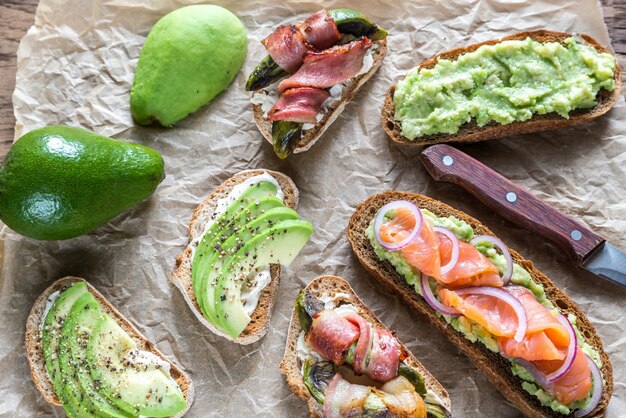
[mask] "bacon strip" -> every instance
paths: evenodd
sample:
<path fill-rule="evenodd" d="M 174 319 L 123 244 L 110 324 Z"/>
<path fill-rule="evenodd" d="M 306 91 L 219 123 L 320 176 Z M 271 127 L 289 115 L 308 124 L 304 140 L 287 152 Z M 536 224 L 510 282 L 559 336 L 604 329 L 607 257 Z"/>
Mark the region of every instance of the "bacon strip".
<path fill-rule="evenodd" d="M 304 123 L 317 123 L 316 115 L 320 112 L 321 106 L 330 95 L 327 91 L 319 89 L 307 87 L 299 88 L 286 90 L 280 97 L 268 113 L 268 120 L 275 121 L 279 120 Z"/>
<path fill-rule="evenodd" d="M 279 93 L 288 89 L 309 86 L 307 87 L 327 88 L 353 77 L 359 72 L 363 65 L 363 59 L 367 50 L 371 47 L 372 41 L 366 37 L 362 37 L 361 39 L 353 41 L 347 44 L 335 46 L 320 52 L 307 52 L 304 56 L 304 63 L 295 74 L 281 82 L 278 87 Z"/>
<path fill-rule="evenodd" d="M 356 384 L 352 384 L 342 378 L 340 374 L 336 373 L 329 384 L 325 394 L 324 407 L 324 418 L 337 418 L 361 416 L 364 409 L 364 404 L 372 389 L 371 387 Z"/>
<path fill-rule="evenodd" d="M 271 57 L 280 67 L 290 73 L 295 72 L 301 65 L 303 61 L 305 53 L 311 49 L 301 31 L 294 25 L 280 26 L 277 30 L 261 41 Z"/>
<path fill-rule="evenodd" d="M 331 361 L 337 365 L 343 364 L 348 351 L 351 345 L 358 339 L 360 334 L 359 327 L 355 325 L 344 317 L 338 314 L 333 310 L 324 310 L 313 318 L 313 321 L 305 337 L 305 341 L 318 353 L 323 357 Z"/>
<path fill-rule="evenodd" d="M 299 26 L 299 28 L 305 37 L 307 42 L 315 48 L 319 50 L 330 48 L 338 42 L 341 36 L 334 20 L 328 13 L 326 10 L 322 10 L 306 18 Z"/>
<path fill-rule="evenodd" d="M 390 331 L 378 328 L 374 330 L 374 334 L 371 351 L 369 355 L 369 361 L 366 368 L 361 371 L 375 381 L 386 382 L 397 376 L 400 360 L 401 347 L 397 339 Z"/>

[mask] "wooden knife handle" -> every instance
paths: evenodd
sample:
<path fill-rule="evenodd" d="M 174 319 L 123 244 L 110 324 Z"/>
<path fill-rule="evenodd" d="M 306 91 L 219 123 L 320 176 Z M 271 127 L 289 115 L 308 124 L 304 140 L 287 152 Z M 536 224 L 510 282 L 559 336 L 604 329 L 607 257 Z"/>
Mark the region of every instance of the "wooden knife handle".
<path fill-rule="evenodd" d="M 441 144 L 431 146 L 422 152 L 421 159 L 426 168 L 435 180 L 451 182 L 464 188 L 501 216 L 527 229 L 552 241 L 564 250 L 579 264 L 605 239 L 540 200 L 524 189 L 514 184 L 508 179 L 459 150 L 447 145 Z"/>

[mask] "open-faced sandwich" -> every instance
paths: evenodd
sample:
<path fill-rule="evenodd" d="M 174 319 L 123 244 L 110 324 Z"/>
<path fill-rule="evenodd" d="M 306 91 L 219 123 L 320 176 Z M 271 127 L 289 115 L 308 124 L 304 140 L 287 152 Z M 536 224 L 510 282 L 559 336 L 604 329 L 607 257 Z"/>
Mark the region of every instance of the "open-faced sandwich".
<path fill-rule="evenodd" d="M 356 255 L 365 268 L 384 285 L 401 296 L 405 302 L 424 315 L 479 367 L 502 394 L 526 415 L 535 417 L 584 416 L 602 416 L 612 394 L 613 381 L 611 364 L 593 327 L 574 302 L 528 261 L 510 249 L 475 219 L 442 203 L 418 194 L 387 192 L 371 197 L 358 206 L 349 223 L 347 234 Z"/>
<path fill-rule="evenodd" d="M 289 265 L 307 242 L 313 230 L 311 223 L 300 219 L 295 210 L 298 199 L 298 190 L 290 178 L 282 173 L 266 170 L 250 170 L 240 172 L 223 183 L 204 200 L 195 210 L 189 225 L 190 240 L 183 252 L 177 257 L 175 269 L 170 279 L 182 293 L 186 301 L 198 319 L 214 333 L 241 344 L 250 344 L 265 335 L 269 322 L 279 281 L 280 265 Z"/>
<path fill-rule="evenodd" d="M 284 357 L 280 366 L 290 388 L 299 397 L 307 401 L 310 415 L 328 418 L 353 417 L 414 417 L 445 418 L 450 416 L 450 400 L 446 391 L 394 335 L 366 306 L 357 296 L 347 282 L 336 276 L 321 276 L 314 280 L 301 291 L 297 298 L 289 329 Z"/>
<path fill-rule="evenodd" d="M 255 68 L 247 81 L 246 90 L 254 92 L 252 96 L 254 119 L 263 136 L 272 144 L 277 155 L 284 159 L 291 153 L 298 153 L 308 150 L 338 116 L 364 83 L 377 71 L 387 51 L 386 42 L 387 32 L 372 22 L 361 13 L 347 9 L 328 10 L 322 10 L 293 25 L 281 26 L 262 41 L 269 54 Z"/>
<path fill-rule="evenodd" d="M 66 277 L 55 282 L 44 291 L 36 301 L 27 320 L 25 344 L 33 381 L 47 402 L 64 408 L 68 417 L 157 417 L 182 416 L 191 406 L 194 393 L 192 383 L 182 370 L 169 360 L 126 319 L 93 287 L 81 278 Z"/>
<path fill-rule="evenodd" d="M 422 63 L 395 86 L 389 89 L 382 112 L 382 127 L 395 142 L 421 146 L 445 142 L 473 142 L 513 135 L 562 128 L 593 120 L 609 111 L 619 96 L 621 80 L 621 70 L 614 56 L 590 36 L 540 30 L 517 34 L 444 52 Z"/>

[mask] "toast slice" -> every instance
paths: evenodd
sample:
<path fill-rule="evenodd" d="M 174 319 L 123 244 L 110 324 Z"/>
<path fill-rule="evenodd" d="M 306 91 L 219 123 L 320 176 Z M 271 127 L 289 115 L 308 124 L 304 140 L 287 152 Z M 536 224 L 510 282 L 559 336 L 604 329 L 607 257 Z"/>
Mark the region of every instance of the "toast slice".
<path fill-rule="evenodd" d="M 422 314 L 470 359 L 476 367 L 482 370 L 493 385 L 500 391 L 502 395 L 527 416 L 540 417 L 564 417 L 547 407 L 543 407 L 537 399 L 522 388 L 522 380 L 512 374 L 509 362 L 500 355 L 489 350 L 483 344 L 471 342 L 441 319 L 421 296 L 420 297 L 390 263 L 379 259 L 365 234 L 365 230 L 378 211 L 384 204 L 397 200 L 408 200 L 438 216 L 454 216 L 468 223 L 477 234 L 495 235 L 477 220 L 464 213 L 436 200 L 417 194 L 391 191 L 372 196 L 357 207 L 348 224 L 347 235 L 355 254 L 365 269 L 387 288 L 400 296 L 405 303 Z M 603 395 L 596 409 L 586 417 L 602 417 L 609 402 L 613 389 L 613 373 L 611 363 L 594 328 L 587 318 L 567 295 L 557 288 L 553 282 L 536 268 L 531 261 L 525 259 L 517 252 L 509 248 L 514 261 L 528 271 L 535 282 L 542 285 L 549 300 L 564 313 L 571 313 L 578 318 L 577 325 L 585 339 L 601 356 L 603 366 L 601 370 L 605 382 Z"/>
<path fill-rule="evenodd" d="M 303 131 L 302 138 L 293 151 L 294 154 L 303 152 L 309 150 L 320 138 L 328 128 L 339 116 L 343 111 L 346 105 L 352 100 L 363 85 L 371 78 L 381 65 L 384 58 L 387 53 L 387 38 L 373 42 L 373 44 L 378 45 L 372 56 L 373 60 L 373 66 L 365 73 L 354 77 L 348 81 L 342 91 L 340 98 L 332 103 L 324 113 L 322 118 L 313 128 Z M 265 119 L 261 104 L 252 104 L 254 120 L 260 132 L 269 143 L 273 145 L 272 136 L 272 122 Z"/>
<path fill-rule="evenodd" d="M 85 280 L 77 277 L 64 277 L 51 284 L 36 300 L 27 319 L 25 341 L 26 353 L 33 382 L 47 402 L 56 406 L 63 406 L 53 387 L 51 379 L 47 371 L 41 341 L 41 328 L 44 318 L 47 301 L 51 294 L 57 291 L 64 291 L 72 285 Z M 190 409 L 194 396 L 194 388 L 191 380 L 180 368 L 159 351 L 157 347 L 151 342 L 100 293 L 93 286 L 87 282 L 88 289 L 98 301 L 103 311 L 112 317 L 132 338 L 140 350 L 148 351 L 169 363 L 171 375 L 179 386 L 187 402 L 186 409 L 175 416 L 180 418 Z"/>
<path fill-rule="evenodd" d="M 280 369 L 293 393 L 298 397 L 307 401 L 308 406 L 311 417 L 323 417 L 323 407 L 312 397 L 304 384 L 301 369 L 297 355 L 297 340 L 302 330 L 296 311 L 294 309 L 290 322 L 284 356 L 280 364 Z M 355 306 L 362 317 L 368 322 L 380 328 L 387 329 L 383 323 L 368 308 L 356 294 L 349 284 L 342 278 L 335 276 L 320 276 L 315 279 L 304 288 L 318 298 L 325 293 L 332 297 L 340 293 L 348 295 L 348 299 L 343 299 Z M 450 411 L 451 405 L 449 395 L 443 387 L 400 341 L 401 346 L 408 354 L 404 361 L 409 365 L 419 370 L 424 379 L 427 389 L 435 393 L 443 402 L 445 407 Z"/>
<path fill-rule="evenodd" d="M 200 238 L 205 226 L 216 207 L 218 199 L 226 197 L 234 187 L 249 178 L 262 174 L 266 172 L 276 179 L 284 194 L 284 205 L 292 209 L 296 209 L 299 195 L 298 190 L 292 180 L 286 175 L 275 171 L 259 169 L 260 170 L 245 170 L 234 175 L 219 186 L 206 198 L 202 201 L 194 211 L 188 228 L 189 236 L 189 243 L 177 257 L 174 271 L 170 275 L 171 282 L 179 289 L 190 308 L 201 323 L 214 333 L 230 340 L 230 336 L 213 325 L 203 316 L 194 293 L 192 282 L 192 252 L 191 243 Z M 271 277 L 271 282 L 262 290 L 257 307 L 251 316 L 251 321 L 245 329 L 234 342 L 244 345 L 253 343 L 264 336 L 268 328 L 279 283 L 281 265 L 271 265 L 270 269 Z"/>
<path fill-rule="evenodd" d="M 395 106 L 393 98 L 395 91 L 395 85 L 389 88 L 381 114 L 382 125 L 385 131 L 393 141 L 404 144 L 422 146 L 451 142 L 467 143 L 476 142 L 508 136 L 563 128 L 591 121 L 603 115 L 609 111 L 620 95 L 621 79 L 621 69 L 616 59 L 616 66 L 614 77 L 616 85 L 614 90 L 610 92 L 604 89 L 600 90 L 597 97 L 597 105 L 590 109 L 579 109 L 571 112 L 568 120 L 555 113 L 540 115 L 534 115 L 531 119 L 522 122 L 518 121 L 505 125 L 492 122 L 480 128 L 474 120 L 461 126 L 457 134 L 448 134 L 444 133 L 419 137 L 412 141 L 402 135 L 400 123 L 395 119 Z M 491 45 L 510 40 L 523 40 L 529 37 L 536 41 L 543 43 L 550 42 L 562 42 L 574 34 L 545 30 L 530 31 L 518 33 L 501 38 L 450 50 L 439 54 L 421 63 L 418 69 L 435 67 L 439 59 L 454 60 L 466 53 L 472 52 L 484 45 Z M 579 36 L 600 52 L 612 53 L 593 38 L 584 34 Z"/>

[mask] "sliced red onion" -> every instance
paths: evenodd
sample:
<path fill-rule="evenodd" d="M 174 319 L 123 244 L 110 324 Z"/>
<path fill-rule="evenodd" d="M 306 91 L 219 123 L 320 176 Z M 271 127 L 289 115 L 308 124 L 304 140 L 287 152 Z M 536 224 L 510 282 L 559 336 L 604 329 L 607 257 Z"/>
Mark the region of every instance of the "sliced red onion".
<path fill-rule="evenodd" d="M 513 359 L 525 368 L 525 369 L 529 371 L 536 381 L 542 388 L 547 389 L 549 385 L 549 383 L 546 378 L 545 374 L 541 372 L 530 362 L 526 360 L 519 358 L 515 358 Z"/>
<path fill-rule="evenodd" d="M 432 308 L 441 313 L 445 315 L 452 316 L 462 316 L 462 314 L 455 309 L 447 306 L 438 301 L 434 295 L 430 286 L 429 279 L 425 274 L 421 273 L 420 282 L 420 286 L 421 292 L 423 296 L 426 301 Z"/>
<path fill-rule="evenodd" d="M 433 230 L 446 236 L 451 241 L 452 245 L 452 253 L 450 261 L 446 265 L 441 267 L 440 272 L 441 274 L 445 274 L 451 271 L 457 263 L 459 258 L 460 248 L 459 240 L 453 232 L 447 228 L 439 226 L 434 226 Z"/>
<path fill-rule="evenodd" d="M 476 287 L 470 287 L 456 290 L 457 295 L 471 295 L 475 294 L 496 297 L 509 305 L 515 311 L 518 321 L 518 328 L 516 333 L 514 336 L 515 341 L 521 342 L 525 336 L 528 324 L 526 313 L 522 304 L 517 298 L 501 288 L 486 286 L 480 286 Z"/>
<path fill-rule="evenodd" d="M 565 316 L 560 313 L 559 312 L 556 318 L 566 329 L 568 333 L 570 340 L 566 357 L 563 363 L 560 368 L 553 372 L 547 375 L 546 377 L 549 382 L 553 382 L 561 378 L 568 372 L 572 365 L 576 357 L 577 349 L 577 337 L 573 327 L 569 320 Z"/>
<path fill-rule="evenodd" d="M 416 236 L 420 233 L 423 219 L 420 209 L 413 203 L 405 200 L 397 200 L 389 203 L 381 207 L 377 213 L 374 225 L 374 230 L 376 238 L 380 245 L 385 249 L 393 251 L 402 249 L 411 243 Z M 383 223 L 385 215 L 390 211 L 399 208 L 405 208 L 411 211 L 416 221 L 413 229 L 405 239 L 396 243 L 390 243 L 383 240 L 381 236 L 380 230 Z"/>
<path fill-rule="evenodd" d="M 487 235 L 480 235 L 473 238 L 470 242 L 471 245 L 475 246 L 482 242 L 489 242 L 493 244 L 499 248 L 505 258 L 506 262 L 506 268 L 501 277 L 505 285 L 509 282 L 512 276 L 513 270 L 513 262 L 512 257 L 506 245 L 499 239 L 493 236 Z"/>
<path fill-rule="evenodd" d="M 585 354 L 585 356 L 589 364 L 591 371 L 593 382 L 593 392 L 588 404 L 586 407 L 575 412 L 574 415 L 577 418 L 583 417 L 587 415 L 595 409 L 599 403 L 602 397 L 603 389 L 603 382 L 601 373 L 598 367 L 595 363 L 590 357 Z"/>

